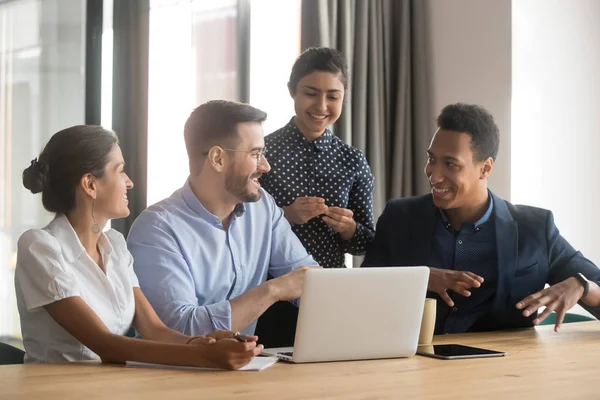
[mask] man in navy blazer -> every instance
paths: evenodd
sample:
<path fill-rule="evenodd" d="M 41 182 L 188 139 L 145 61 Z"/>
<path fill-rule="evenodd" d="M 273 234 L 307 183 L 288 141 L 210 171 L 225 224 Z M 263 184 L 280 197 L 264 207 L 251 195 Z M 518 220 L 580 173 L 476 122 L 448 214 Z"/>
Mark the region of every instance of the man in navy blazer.
<path fill-rule="evenodd" d="M 427 296 L 437 298 L 436 334 L 528 327 L 541 323 L 553 310 L 557 314 L 555 330 L 559 328 L 566 312 L 578 302 L 596 316 L 600 300 L 600 270 L 567 242 L 559 233 L 550 211 L 528 206 L 514 205 L 498 197 L 487 188 L 487 180 L 492 171 L 499 144 L 498 128 L 491 115 L 481 106 L 460 104 L 445 106 L 437 120 L 438 128 L 430 144 L 425 172 L 431 185 L 431 195 L 390 200 L 378 221 L 375 238 L 365 257 L 362 267 L 423 265 L 431 267 Z M 547 307 L 541 314 L 536 313 L 540 307 Z"/>

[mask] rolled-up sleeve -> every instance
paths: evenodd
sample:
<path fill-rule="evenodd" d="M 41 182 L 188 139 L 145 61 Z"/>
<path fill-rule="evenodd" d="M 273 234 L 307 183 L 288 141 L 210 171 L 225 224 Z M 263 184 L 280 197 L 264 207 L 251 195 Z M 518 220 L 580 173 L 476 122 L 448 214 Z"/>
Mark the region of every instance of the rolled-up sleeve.
<path fill-rule="evenodd" d="M 221 301 L 211 304 L 199 305 L 196 291 L 195 282 L 191 272 L 190 266 L 184 257 L 170 226 L 162 221 L 145 218 L 143 214 L 135 221 L 129 234 L 127 242 L 134 259 L 134 268 L 143 292 L 163 322 L 169 327 L 190 336 L 206 334 L 219 329 L 231 330 L 231 308 L 228 300 Z"/>
<path fill-rule="evenodd" d="M 284 216 L 282 209 L 276 206 L 275 202 L 268 194 L 272 211 L 272 237 L 269 272 L 274 277 L 278 277 L 286 274 L 302 266 L 318 266 L 318 264 L 306 250 L 298 238 L 293 232 L 289 223 Z M 295 305 L 299 306 L 299 299 L 292 301 Z"/>
<path fill-rule="evenodd" d="M 293 232 L 289 223 L 284 216 L 282 209 L 278 208 L 273 200 L 268 194 L 273 217 L 272 222 L 272 237 L 269 273 L 274 277 L 278 277 L 284 275 L 301 266 L 318 266 L 315 260 L 308 253 L 298 238 Z"/>

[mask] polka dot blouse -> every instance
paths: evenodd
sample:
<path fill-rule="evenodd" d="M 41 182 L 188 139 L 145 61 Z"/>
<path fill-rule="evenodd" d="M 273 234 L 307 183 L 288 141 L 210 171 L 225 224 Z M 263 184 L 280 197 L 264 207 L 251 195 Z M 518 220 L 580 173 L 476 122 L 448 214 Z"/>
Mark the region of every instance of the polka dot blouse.
<path fill-rule="evenodd" d="M 292 119 L 286 126 L 265 137 L 266 151 L 265 155 L 271 166 L 271 171 L 261 177 L 261 186 L 272 195 L 279 207 L 289 206 L 297 197 L 310 196 L 325 198 L 325 205 L 347 208 L 353 211 L 357 227 L 355 235 L 348 241 L 344 240 L 318 216 L 302 225 L 292 225 L 292 228 L 307 250 L 321 266 L 331 268 L 344 267 L 344 252 L 356 255 L 364 254 L 367 246 L 373 239 L 374 229 L 372 209 L 373 177 L 365 157 L 361 151 L 345 143 L 333 135 L 328 128 L 321 137 L 309 143 L 294 124 Z"/>

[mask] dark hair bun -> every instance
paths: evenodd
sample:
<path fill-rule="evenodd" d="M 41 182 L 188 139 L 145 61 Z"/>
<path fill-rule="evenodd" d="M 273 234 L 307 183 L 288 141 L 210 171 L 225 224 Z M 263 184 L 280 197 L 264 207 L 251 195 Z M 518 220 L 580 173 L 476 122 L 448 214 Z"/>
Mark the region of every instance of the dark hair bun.
<path fill-rule="evenodd" d="M 46 168 L 40 163 L 36 159 L 32 160 L 32 161 L 30 166 L 23 171 L 22 178 L 24 187 L 31 191 L 31 192 L 35 194 L 43 191 L 46 181 Z"/>

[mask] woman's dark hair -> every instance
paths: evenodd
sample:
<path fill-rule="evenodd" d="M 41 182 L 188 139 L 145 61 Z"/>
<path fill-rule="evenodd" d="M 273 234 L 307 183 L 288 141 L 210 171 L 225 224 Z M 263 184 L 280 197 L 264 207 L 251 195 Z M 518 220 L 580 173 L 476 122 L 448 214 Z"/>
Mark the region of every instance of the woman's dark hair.
<path fill-rule="evenodd" d="M 78 125 L 60 131 L 54 134 L 48 142 L 38 158 L 31 161 L 31 165 L 22 172 L 23 186 L 33 193 L 42 192 L 42 202 L 45 209 L 55 213 L 66 213 L 75 207 L 75 190 L 83 176 L 89 173 L 101 179 L 108 160 L 108 156 L 114 145 L 119 143 L 115 133 L 100 126 L 84 125 Z"/>
<path fill-rule="evenodd" d="M 347 60 L 341 52 L 333 48 L 323 47 L 313 47 L 305 50 L 297 59 L 293 65 L 289 81 L 289 86 L 292 94 L 295 94 L 298 83 L 301 79 L 315 71 L 319 71 L 328 72 L 336 74 L 340 73 L 340 79 L 346 91 L 347 89 L 348 73 Z"/>

